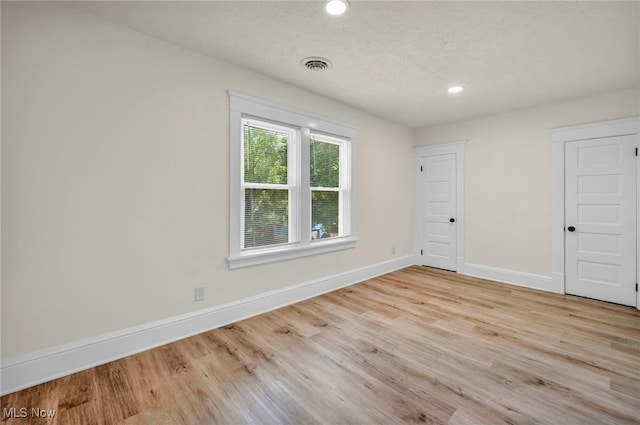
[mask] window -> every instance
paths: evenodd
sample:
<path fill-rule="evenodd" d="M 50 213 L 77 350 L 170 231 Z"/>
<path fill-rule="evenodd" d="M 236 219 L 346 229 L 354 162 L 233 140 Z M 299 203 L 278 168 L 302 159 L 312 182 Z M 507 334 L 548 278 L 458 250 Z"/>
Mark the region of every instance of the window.
<path fill-rule="evenodd" d="M 356 238 L 353 230 L 351 200 L 352 196 L 351 167 L 355 130 L 347 126 L 230 91 L 230 254 L 227 259 L 231 268 L 242 267 L 355 247 Z"/>
<path fill-rule="evenodd" d="M 243 118 L 242 123 L 243 167 L 242 194 L 244 216 L 242 222 L 243 248 L 245 249 L 277 245 L 292 242 L 289 238 L 293 233 L 290 224 L 290 206 L 296 205 L 296 171 L 289 172 L 289 165 L 295 162 L 296 140 L 295 130 L 263 122 Z"/>
<path fill-rule="evenodd" d="M 346 141 L 312 133 L 310 139 L 310 180 L 311 200 L 312 240 L 343 236 L 345 232 L 343 213 L 344 209 L 347 182 L 344 180 L 346 164 L 341 163 L 346 157 Z"/>

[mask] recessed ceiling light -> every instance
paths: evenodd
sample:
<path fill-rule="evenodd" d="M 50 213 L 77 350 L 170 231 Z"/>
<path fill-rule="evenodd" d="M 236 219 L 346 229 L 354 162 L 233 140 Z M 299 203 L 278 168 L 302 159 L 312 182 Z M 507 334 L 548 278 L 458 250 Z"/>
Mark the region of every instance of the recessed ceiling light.
<path fill-rule="evenodd" d="M 324 9 L 326 13 L 332 16 L 338 16 L 342 15 L 347 12 L 348 8 L 349 8 L 349 4 L 347 0 L 327 0 L 324 4 Z"/>
<path fill-rule="evenodd" d="M 453 86 L 448 89 L 448 92 L 453 94 L 462 92 L 464 89 L 464 87 L 462 86 Z"/>

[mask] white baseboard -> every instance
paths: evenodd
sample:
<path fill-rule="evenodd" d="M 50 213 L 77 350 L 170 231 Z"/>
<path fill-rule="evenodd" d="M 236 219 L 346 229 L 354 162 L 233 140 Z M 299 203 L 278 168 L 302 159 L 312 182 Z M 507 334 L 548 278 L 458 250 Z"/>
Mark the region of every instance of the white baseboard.
<path fill-rule="evenodd" d="M 102 364 L 235 322 L 310 298 L 415 264 L 415 256 L 411 255 L 398 258 L 259 295 L 238 301 L 169 318 L 56 347 L 28 354 L 3 361 L 0 370 L 0 393 L 4 395 Z"/>
<path fill-rule="evenodd" d="M 517 271 L 467 263 L 464 263 L 462 267 L 458 269 L 458 273 L 466 275 L 530 288 L 557 293 L 564 293 L 564 285 L 559 285 L 559 281 L 551 278 L 551 276 L 547 276 Z"/>

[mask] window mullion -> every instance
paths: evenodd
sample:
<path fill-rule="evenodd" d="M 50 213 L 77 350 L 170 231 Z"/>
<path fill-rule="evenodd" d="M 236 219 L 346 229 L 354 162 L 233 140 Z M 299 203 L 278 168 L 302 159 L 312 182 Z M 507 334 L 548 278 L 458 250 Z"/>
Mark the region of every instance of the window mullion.
<path fill-rule="evenodd" d="M 300 234 L 300 240 L 301 246 L 306 246 L 310 244 L 311 234 L 311 201 L 310 178 L 310 130 L 304 127 L 301 132 L 300 155 L 300 212 L 299 216 Z"/>
<path fill-rule="evenodd" d="M 345 224 L 345 189 L 347 180 L 345 171 L 346 160 L 345 143 L 341 143 L 339 146 L 339 175 L 338 214 L 339 219 L 338 224 L 339 230 L 339 234 L 342 235 L 348 234 L 348 230 Z"/>
<path fill-rule="evenodd" d="M 351 203 L 350 199 L 351 195 L 350 180 L 351 182 L 351 169 L 349 165 L 351 162 L 349 144 L 343 142 L 340 146 L 340 161 L 339 168 L 340 172 L 339 183 L 340 187 L 339 200 L 339 216 L 340 220 L 339 224 L 341 235 L 351 235 L 351 210 L 350 212 Z"/>
<path fill-rule="evenodd" d="M 300 192 L 299 188 L 300 176 L 300 167 L 300 131 L 290 130 L 290 141 L 288 159 L 288 177 L 289 205 L 289 243 L 296 243 L 301 241 L 299 220 L 300 204 Z"/>

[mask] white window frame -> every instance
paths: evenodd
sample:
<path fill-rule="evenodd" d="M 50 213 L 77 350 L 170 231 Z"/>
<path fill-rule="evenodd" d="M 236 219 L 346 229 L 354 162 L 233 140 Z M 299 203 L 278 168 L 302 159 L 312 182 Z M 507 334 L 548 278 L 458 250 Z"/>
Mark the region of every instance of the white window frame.
<path fill-rule="evenodd" d="M 338 192 L 339 211 L 338 224 L 340 238 L 343 235 L 350 235 L 351 220 L 347 219 L 350 215 L 349 211 L 350 207 L 350 181 L 348 174 L 351 155 L 349 141 L 344 139 L 312 131 L 311 134 L 317 136 L 317 142 L 333 144 L 339 146 L 339 157 L 340 165 L 339 186 L 331 188 L 321 187 L 309 187 L 310 203 L 312 191 L 321 191 Z M 312 243 L 321 242 L 325 242 L 320 240 L 312 240 Z"/>
<path fill-rule="evenodd" d="M 227 259 L 230 269 L 244 267 L 353 248 L 357 241 L 355 230 L 353 200 L 353 160 L 357 130 L 351 126 L 233 91 L 229 91 L 230 105 L 230 204 L 229 255 Z M 290 206 L 290 227 L 294 227 L 287 244 L 242 249 L 243 180 L 243 171 L 242 126 L 243 118 L 269 123 L 296 130 L 295 169 L 297 182 Z M 310 139 L 312 132 L 322 137 L 332 137 L 341 143 L 341 185 L 342 213 L 340 217 L 341 236 L 311 241 L 311 215 L 310 160 Z"/>
<path fill-rule="evenodd" d="M 287 166 L 287 184 L 259 183 L 254 183 L 246 182 L 244 176 L 244 166 L 240 166 L 241 176 L 241 202 L 240 211 L 245 212 L 245 189 L 255 189 L 288 190 L 288 215 L 289 219 L 288 232 L 288 245 L 299 239 L 297 219 L 299 215 L 299 192 L 298 188 L 300 179 L 300 164 L 298 164 L 300 157 L 298 153 L 300 143 L 297 130 L 293 128 L 280 125 L 249 117 L 242 117 L 241 121 L 242 125 L 246 124 L 271 131 L 287 134 Z M 241 250 L 260 250 L 264 247 L 242 247 L 244 236 L 240 238 Z M 241 225 L 240 234 L 244 235 L 245 231 L 244 221 L 241 219 Z M 241 149 L 241 158 L 240 163 L 243 165 L 245 161 L 244 154 L 244 149 Z M 244 130 L 241 133 L 241 146 L 244 146 Z"/>

